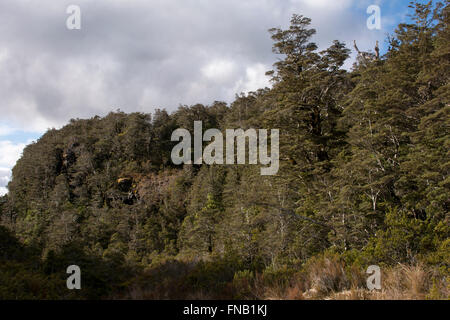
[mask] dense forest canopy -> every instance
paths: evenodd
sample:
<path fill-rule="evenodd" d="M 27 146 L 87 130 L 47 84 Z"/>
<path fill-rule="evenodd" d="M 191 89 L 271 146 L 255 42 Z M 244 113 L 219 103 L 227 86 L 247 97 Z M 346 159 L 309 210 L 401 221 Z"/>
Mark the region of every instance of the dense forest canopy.
<path fill-rule="evenodd" d="M 256 273 L 281 279 L 308 267 L 313 260 L 327 255 L 344 262 L 348 268 L 366 268 L 371 264 L 386 266 L 423 263 L 434 268 L 438 280 L 449 276 L 450 256 L 449 224 L 450 192 L 450 86 L 450 7 L 448 0 L 442 3 L 414 4 L 413 22 L 400 24 L 389 40 L 389 50 L 383 57 L 369 52 L 361 53 L 351 72 L 342 68 L 351 51 L 337 39 L 323 52 L 310 40 L 316 31 L 310 27 L 311 19 L 295 14 L 288 29 L 271 29 L 274 50 L 281 58 L 267 74 L 272 78 L 273 87 L 238 95 L 231 105 L 217 101 L 210 105 L 181 106 L 176 112 L 156 111 L 152 114 L 112 112 L 105 117 L 72 120 L 60 130 L 49 130 L 37 142 L 27 146 L 13 170 L 8 194 L 0 199 L 0 298 L 91 298 L 128 296 L 130 287 L 142 287 L 159 292 L 158 298 L 184 298 L 189 293 L 211 291 L 231 298 L 228 285 L 243 277 L 254 278 Z M 202 121 L 203 129 L 254 128 L 280 129 L 280 168 L 277 176 L 261 176 L 258 165 L 173 165 L 170 156 L 173 145 L 171 134 L 176 128 L 187 128 L 192 134 L 194 121 Z M 70 293 L 65 286 L 65 268 L 71 264 L 79 265 L 83 271 L 84 290 Z M 443 290 L 437 283 L 435 291 Z"/>

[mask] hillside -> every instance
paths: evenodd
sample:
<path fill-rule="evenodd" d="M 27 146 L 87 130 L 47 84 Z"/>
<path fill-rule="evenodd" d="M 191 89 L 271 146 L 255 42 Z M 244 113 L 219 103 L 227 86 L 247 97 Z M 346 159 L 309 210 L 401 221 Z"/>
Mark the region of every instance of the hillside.
<path fill-rule="evenodd" d="M 160 109 L 152 114 L 112 112 L 104 118 L 74 119 L 60 130 L 50 129 L 36 142 L 28 145 L 14 168 L 8 194 L 0 199 L 0 298 L 156 298 L 244 298 L 248 299 L 363 298 L 447 298 L 450 261 L 450 182 L 449 178 L 450 140 L 450 52 L 449 5 L 433 8 L 417 4 L 414 24 L 399 24 L 386 55 L 379 57 L 369 52 L 360 55 L 351 72 L 342 68 L 351 51 L 337 40 L 321 53 L 310 39 L 315 33 L 308 18 L 294 15 L 289 30 L 271 29 L 275 52 L 281 57 L 269 73 L 274 87 L 236 96 L 234 103 L 215 102 L 210 105 L 181 106 L 173 114 Z M 280 130 L 280 169 L 275 176 L 261 176 L 259 165 L 174 165 L 171 159 L 173 130 L 187 128 L 193 136 L 194 121 L 202 121 L 204 129 L 275 128 Z M 369 265 L 378 265 L 383 269 L 384 288 L 377 293 L 366 291 L 366 270 Z M 83 273 L 83 290 L 70 292 L 65 288 L 66 268 L 72 264 L 79 265 Z"/>

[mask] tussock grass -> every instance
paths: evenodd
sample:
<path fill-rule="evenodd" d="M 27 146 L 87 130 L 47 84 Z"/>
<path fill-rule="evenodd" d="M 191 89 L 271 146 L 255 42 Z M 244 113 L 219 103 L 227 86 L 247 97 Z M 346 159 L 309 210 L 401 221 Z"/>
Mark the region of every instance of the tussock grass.
<path fill-rule="evenodd" d="M 282 268 L 278 270 L 269 269 L 259 272 L 244 270 L 237 271 L 232 274 L 228 274 L 228 265 L 218 262 L 205 262 L 196 264 L 169 261 L 149 270 L 127 286 L 127 290 L 120 296 L 111 297 L 117 299 L 186 299 L 200 300 L 213 299 L 237 299 L 250 300 L 254 299 L 269 300 L 413 300 L 436 299 L 449 299 L 449 287 L 446 276 L 445 270 L 439 269 L 419 263 L 412 265 L 399 264 L 395 266 L 381 268 L 381 290 L 369 291 L 366 286 L 366 280 L 368 276 L 363 268 L 359 268 L 355 265 L 347 266 L 339 255 L 322 255 L 311 259 L 304 265 L 296 269 Z"/>

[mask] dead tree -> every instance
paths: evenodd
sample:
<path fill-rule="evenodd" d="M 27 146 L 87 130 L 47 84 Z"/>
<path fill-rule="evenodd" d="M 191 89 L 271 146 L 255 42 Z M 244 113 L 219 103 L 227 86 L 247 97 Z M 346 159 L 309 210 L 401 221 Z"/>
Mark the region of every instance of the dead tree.
<path fill-rule="evenodd" d="M 368 52 L 364 52 L 360 51 L 356 43 L 356 40 L 354 40 L 354 47 L 358 54 L 358 56 L 362 59 L 364 63 L 368 63 L 375 60 L 379 60 L 380 56 L 379 42 L 377 40 L 376 42 L 375 51 L 375 55 Z"/>

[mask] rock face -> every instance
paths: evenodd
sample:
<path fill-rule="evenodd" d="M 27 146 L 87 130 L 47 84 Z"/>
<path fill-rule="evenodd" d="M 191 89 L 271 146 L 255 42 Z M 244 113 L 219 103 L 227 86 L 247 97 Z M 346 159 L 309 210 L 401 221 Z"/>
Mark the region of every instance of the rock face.
<path fill-rule="evenodd" d="M 123 203 L 129 205 L 133 205 L 137 199 L 136 195 L 135 186 L 134 184 L 133 186 L 133 178 L 128 177 L 124 177 L 117 180 L 118 188 L 121 192 L 126 193 L 122 198 Z"/>
<path fill-rule="evenodd" d="M 125 177 L 123 178 L 119 178 L 117 181 L 118 186 L 120 191 L 125 192 L 129 192 L 131 189 L 133 183 L 133 179 L 129 177 Z"/>

